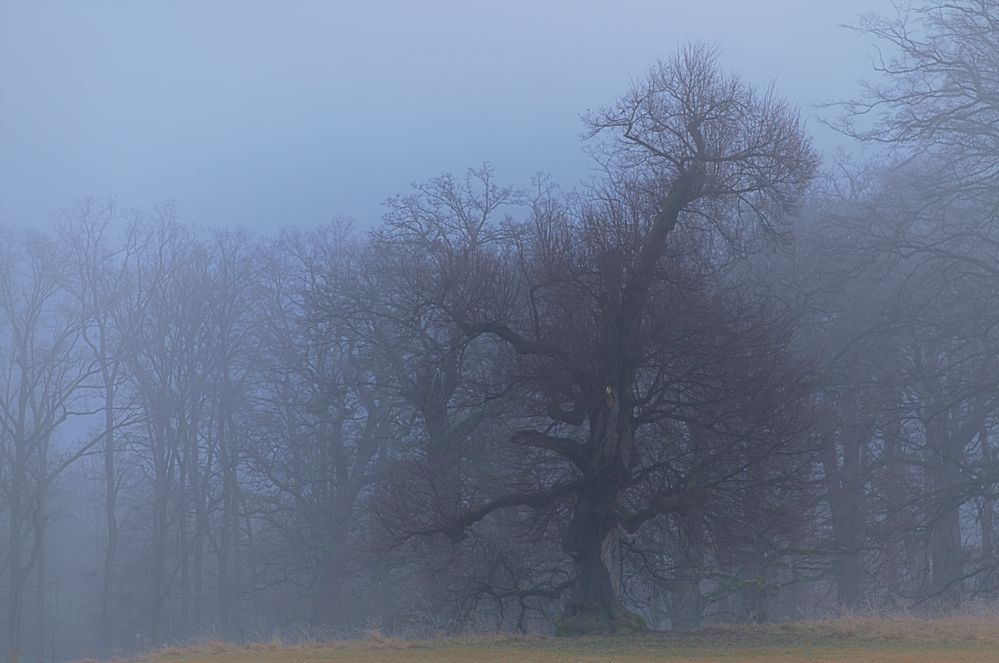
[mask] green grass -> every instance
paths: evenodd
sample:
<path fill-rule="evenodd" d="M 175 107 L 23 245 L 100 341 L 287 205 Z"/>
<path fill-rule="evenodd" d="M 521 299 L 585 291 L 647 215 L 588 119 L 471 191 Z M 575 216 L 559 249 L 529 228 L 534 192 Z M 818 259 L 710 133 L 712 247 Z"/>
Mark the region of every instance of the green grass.
<path fill-rule="evenodd" d="M 271 663 L 355 661 L 366 663 L 457 663 L 461 661 L 481 661 L 493 663 L 590 662 L 600 661 L 694 663 L 748 661 L 783 663 L 806 661 L 810 663 L 986 663 L 999 663 L 999 617 L 964 617 L 940 619 L 846 617 L 833 620 L 769 626 L 724 626 L 683 634 L 652 634 L 625 636 L 557 638 L 534 636 L 499 635 L 422 641 L 406 641 L 374 635 L 365 640 L 291 645 L 268 643 L 240 646 L 214 642 L 191 648 L 171 648 L 132 660 L 145 663 Z"/>

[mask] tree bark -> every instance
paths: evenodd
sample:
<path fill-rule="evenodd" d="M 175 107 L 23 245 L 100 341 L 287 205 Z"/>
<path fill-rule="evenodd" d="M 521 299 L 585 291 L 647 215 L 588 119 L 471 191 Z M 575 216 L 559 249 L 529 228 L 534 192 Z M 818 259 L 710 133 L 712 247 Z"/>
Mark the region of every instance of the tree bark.
<path fill-rule="evenodd" d="M 15 461 L 13 488 L 9 506 L 9 532 L 10 542 L 8 554 L 8 568 L 9 590 L 6 640 L 11 659 L 15 658 L 19 645 L 20 623 L 23 587 L 21 562 L 22 546 L 21 508 L 19 491 L 20 483 L 18 479 L 17 466 Z"/>
<path fill-rule="evenodd" d="M 616 497 L 612 488 L 600 485 L 600 481 L 592 481 L 588 487 L 588 494 L 579 496 L 570 522 L 563 536 L 563 549 L 573 559 L 576 581 L 565 615 L 572 616 L 585 614 L 613 623 L 619 616 L 622 609 L 618 596 L 619 584 L 613 567 L 619 539 L 619 527 L 613 514 Z"/>
<path fill-rule="evenodd" d="M 105 495 L 106 544 L 103 568 L 101 610 L 101 638 L 102 656 L 109 660 L 114 654 L 113 630 L 112 626 L 113 610 L 114 574 L 118 543 L 118 527 L 116 510 L 117 490 L 114 433 L 115 426 L 114 415 L 114 380 L 108 371 L 106 361 L 104 333 L 102 329 L 101 345 L 103 357 L 102 372 L 104 383 L 105 436 L 103 454 L 104 467 Z"/>
<path fill-rule="evenodd" d="M 832 566 L 837 602 L 842 608 L 855 609 L 863 598 L 864 580 L 864 570 L 861 555 L 865 509 L 861 462 L 863 448 L 867 441 L 866 432 L 858 420 L 860 416 L 856 393 L 843 393 L 837 402 L 838 426 L 830 441 L 824 445 L 823 465 L 825 470 L 827 498 L 829 504 L 833 539 Z"/>
<path fill-rule="evenodd" d="M 584 466 L 587 475 L 576 493 L 576 499 L 571 518 L 563 534 L 562 547 L 574 562 L 575 585 L 567 603 L 563 620 L 565 632 L 611 632 L 641 630 L 646 627 L 643 619 L 625 610 L 620 600 L 620 579 L 617 565 L 621 530 L 621 497 L 630 477 L 633 440 L 633 433 L 629 407 L 621 408 L 616 389 L 608 386 L 601 398 L 601 405 L 591 419 L 588 462 Z"/>
<path fill-rule="evenodd" d="M 960 472 L 964 445 L 950 430 L 950 414 L 941 414 L 927 424 L 927 447 L 930 472 L 930 486 L 935 498 L 931 505 L 928 552 L 929 552 L 931 577 L 929 591 L 931 598 L 948 607 L 956 607 L 961 601 L 960 577 L 962 566 L 962 545 L 959 508 L 961 502 L 954 491 L 959 490 L 961 481 Z"/>
<path fill-rule="evenodd" d="M 167 589 L 166 566 L 167 558 L 167 542 L 169 527 L 169 505 L 171 461 L 167 438 L 167 427 L 163 421 L 163 415 L 158 413 L 154 415 L 157 422 L 154 430 L 150 431 L 154 460 L 154 512 L 152 590 L 150 616 L 150 645 L 160 644 L 163 633 L 163 615 Z"/>
<path fill-rule="evenodd" d="M 45 655 L 48 640 L 46 606 L 46 573 L 45 536 L 44 491 L 40 491 L 39 514 L 36 519 L 35 545 L 37 549 L 36 558 L 35 619 L 35 658 L 40 663 L 45 660 Z"/>
<path fill-rule="evenodd" d="M 24 527 L 23 512 L 27 479 L 26 454 L 23 427 L 18 423 L 14 438 L 14 461 L 11 470 L 11 489 L 8 508 L 9 512 L 9 526 L 8 577 L 9 587 L 7 629 L 7 645 L 10 661 L 16 660 L 20 645 L 21 619 L 25 578 L 23 562 Z"/>

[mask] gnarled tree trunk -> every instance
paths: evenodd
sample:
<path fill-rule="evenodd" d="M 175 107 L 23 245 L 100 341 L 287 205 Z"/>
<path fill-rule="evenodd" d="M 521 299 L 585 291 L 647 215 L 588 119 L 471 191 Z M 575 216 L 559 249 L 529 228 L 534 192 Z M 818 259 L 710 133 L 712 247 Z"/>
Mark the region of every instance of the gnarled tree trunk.
<path fill-rule="evenodd" d="M 584 464 L 587 475 L 576 495 L 572 516 L 563 533 L 562 547 L 574 562 L 575 584 L 558 629 L 563 633 L 626 632 L 646 629 L 643 617 L 625 610 L 621 602 L 618 563 L 621 528 L 620 516 L 622 495 L 631 478 L 633 431 L 629 407 L 621 408 L 616 389 L 607 387 L 595 416 L 591 416 L 588 462 Z"/>

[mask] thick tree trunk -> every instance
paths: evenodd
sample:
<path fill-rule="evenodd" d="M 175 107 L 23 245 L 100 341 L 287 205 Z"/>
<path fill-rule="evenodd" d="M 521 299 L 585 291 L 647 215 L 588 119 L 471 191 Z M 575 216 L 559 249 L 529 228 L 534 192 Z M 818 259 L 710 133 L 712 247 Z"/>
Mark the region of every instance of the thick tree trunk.
<path fill-rule="evenodd" d="M 579 623 L 579 629 L 588 632 L 604 630 L 613 631 L 624 614 L 619 595 L 619 580 L 615 566 L 620 531 L 613 512 L 616 502 L 616 489 L 593 480 L 587 494 L 579 497 L 570 522 L 563 536 L 563 549 L 573 559 L 576 583 L 565 610 L 565 617 Z"/>
<path fill-rule="evenodd" d="M 600 495 L 602 489 L 595 487 L 591 496 L 580 499 L 564 537 L 563 544 L 567 553 L 573 558 L 577 576 L 576 587 L 570 603 L 569 613 L 585 611 L 603 615 L 607 620 L 614 620 L 619 609 L 618 580 L 614 571 L 615 554 L 619 538 L 619 530 L 609 513 L 608 503 L 614 504 L 606 495 Z"/>
<path fill-rule="evenodd" d="M 616 391 L 607 386 L 605 404 L 591 421 L 589 477 L 577 495 L 572 517 L 563 534 L 562 547 L 574 562 L 575 585 L 558 630 L 564 633 L 626 632 L 646 629 L 643 618 L 624 609 L 620 597 L 620 574 L 618 560 L 621 529 L 619 508 L 623 487 L 628 484 L 632 447 L 632 431 L 627 408 L 620 408 Z"/>

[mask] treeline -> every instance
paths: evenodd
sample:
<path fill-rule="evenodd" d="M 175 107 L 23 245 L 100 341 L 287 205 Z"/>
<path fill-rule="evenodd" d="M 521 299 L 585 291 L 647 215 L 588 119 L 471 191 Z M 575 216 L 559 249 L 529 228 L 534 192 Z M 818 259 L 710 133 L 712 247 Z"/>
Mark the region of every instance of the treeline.
<path fill-rule="evenodd" d="M 784 620 L 848 609 L 952 610 L 995 597 L 999 584 L 995 529 L 999 474 L 999 169 L 999 6 L 962 0 L 861 26 L 892 44 L 898 59 L 881 63 L 885 83 L 844 107 L 843 132 L 888 146 L 871 163 L 831 165 L 823 171 L 794 108 L 724 72 L 709 49 L 692 45 L 660 64 L 613 106 L 588 116 L 589 142 L 607 177 L 565 193 L 541 176 L 524 189 L 507 187 L 486 167 L 428 180 L 387 201 L 384 222 L 367 233 L 341 223 L 259 239 L 235 230 L 200 230 L 178 222 L 170 205 L 143 214 L 93 200 L 65 213 L 56 233 L 6 231 L 0 266 L 0 585 L 5 650 L 39 658 L 113 653 L 208 636 L 237 639 L 350 635 L 375 627 L 406 635 L 506 628 L 571 633 L 693 627 L 710 622 Z"/>

